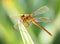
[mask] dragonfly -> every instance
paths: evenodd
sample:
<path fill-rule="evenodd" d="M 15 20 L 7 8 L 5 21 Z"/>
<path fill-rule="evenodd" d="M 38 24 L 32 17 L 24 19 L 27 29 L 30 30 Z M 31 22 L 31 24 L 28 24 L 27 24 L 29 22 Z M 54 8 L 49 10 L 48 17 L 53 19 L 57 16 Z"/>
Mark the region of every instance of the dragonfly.
<path fill-rule="evenodd" d="M 38 22 L 40 21 L 51 21 L 49 19 L 45 17 L 39 17 L 41 18 L 38 17 L 37 19 L 33 16 L 36 16 L 36 18 L 38 14 L 41 14 L 46 12 L 49 8 L 47 6 L 43 6 L 41 7 L 32 13 L 30 14 L 21 14 L 19 15 L 20 23 L 21 21 L 24 25 L 25 26 L 29 24 L 29 22 L 31 22 L 38 27 L 43 30 L 49 35 L 51 36 L 53 35 Z M 16 23 L 14 27 L 16 27 L 17 24 Z"/>

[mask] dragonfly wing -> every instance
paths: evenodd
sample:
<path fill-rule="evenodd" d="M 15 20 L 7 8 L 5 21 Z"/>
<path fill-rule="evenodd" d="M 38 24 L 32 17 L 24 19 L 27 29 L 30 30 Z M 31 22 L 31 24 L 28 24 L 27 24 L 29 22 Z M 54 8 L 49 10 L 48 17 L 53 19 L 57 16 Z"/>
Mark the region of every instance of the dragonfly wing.
<path fill-rule="evenodd" d="M 50 9 L 46 6 L 42 6 L 44 7 L 41 7 L 32 13 L 34 16 L 38 14 L 41 14 L 46 12 Z"/>
<path fill-rule="evenodd" d="M 43 22 L 48 23 L 46 22 L 51 22 L 51 19 L 50 19 L 46 17 L 39 17 L 41 18 L 36 18 L 36 21 L 39 22 Z"/>
<path fill-rule="evenodd" d="M 51 22 L 51 19 L 50 19 L 46 17 L 41 17 L 38 19 L 44 22 Z"/>

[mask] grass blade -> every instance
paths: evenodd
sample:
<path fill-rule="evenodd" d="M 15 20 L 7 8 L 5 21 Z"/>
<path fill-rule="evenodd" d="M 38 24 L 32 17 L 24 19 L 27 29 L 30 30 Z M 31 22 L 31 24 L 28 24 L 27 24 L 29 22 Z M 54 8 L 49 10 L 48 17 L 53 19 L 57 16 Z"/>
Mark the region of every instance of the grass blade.
<path fill-rule="evenodd" d="M 32 39 L 26 29 L 22 23 L 18 20 L 18 24 L 19 30 L 23 40 L 24 44 L 34 44 L 33 40 Z"/>

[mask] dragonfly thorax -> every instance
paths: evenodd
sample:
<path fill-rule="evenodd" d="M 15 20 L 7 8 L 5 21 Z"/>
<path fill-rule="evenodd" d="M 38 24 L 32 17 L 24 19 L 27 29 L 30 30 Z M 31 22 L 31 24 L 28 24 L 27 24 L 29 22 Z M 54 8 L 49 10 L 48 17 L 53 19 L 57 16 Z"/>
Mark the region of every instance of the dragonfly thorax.
<path fill-rule="evenodd" d="M 30 14 L 25 14 L 27 15 L 24 14 L 20 16 L 20 17 L 23 22 L 27 22 L 31 20 L 32 19 L 32 15 Z"/>

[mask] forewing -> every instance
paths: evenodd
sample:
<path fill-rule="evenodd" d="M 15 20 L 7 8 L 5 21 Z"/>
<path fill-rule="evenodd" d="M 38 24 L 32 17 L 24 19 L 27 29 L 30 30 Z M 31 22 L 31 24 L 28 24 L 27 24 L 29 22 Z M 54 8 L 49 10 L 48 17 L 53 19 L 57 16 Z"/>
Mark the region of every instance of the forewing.
<path fill-rule="evenodd" d="M 48 11 L 50 9 L 46 6 L 43 6 L 41 7 L 32 13 L 34 17 L 36 15 L 37 17 L 37 14 L 42 14 Z"/>

